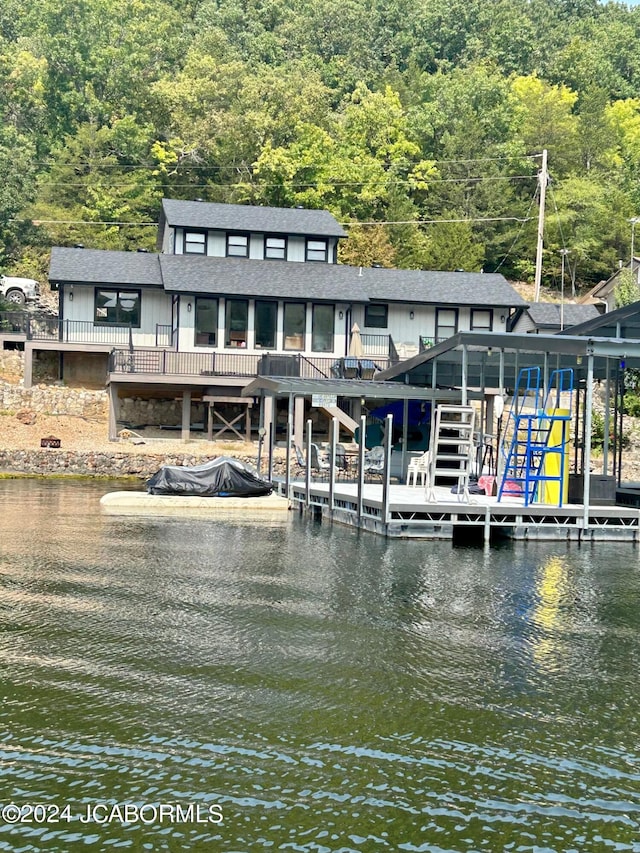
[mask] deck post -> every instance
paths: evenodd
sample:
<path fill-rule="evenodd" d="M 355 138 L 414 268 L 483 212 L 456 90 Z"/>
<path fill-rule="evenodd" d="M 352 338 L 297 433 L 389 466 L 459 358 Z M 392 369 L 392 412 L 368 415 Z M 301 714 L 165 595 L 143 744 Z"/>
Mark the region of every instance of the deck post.
<path fill-rule="evenodd" d="M 182 415 L 181 438 L 183 442 L 188 442 L 190 437 L 191 405 L 191 390 L 184 390 L 182 397 Z"/>
<path fill-rule="evenodd" d="M 585 437 L 583 451 L 583 479 L 584 483 L 583 498 L 583 531 L 588 530 L 590 491 L 590 473 L 591 451 L 592 417 L 593 395 L 593 378 L 594 356 L 590 354 L 587 360 L 587 372 L 585 394 L 584 419 L 585 428 L 584 433 Z"/>
<path fill-rule="evenodd" d="M 504 371 L 505 367 L 504 358 L 504 349 L 501 348 L 499 355 L 499 390 L 500 396 L 504 397 Z"/>
<path fill-rule="evenodd" d="M 108 400 L 109 404 L 108 415 L 108 437 L 110 441 L 117 441 L 117 425 L 119 402 L 118 390 L 116 384 L 111 382 L 108 387 Z"/>

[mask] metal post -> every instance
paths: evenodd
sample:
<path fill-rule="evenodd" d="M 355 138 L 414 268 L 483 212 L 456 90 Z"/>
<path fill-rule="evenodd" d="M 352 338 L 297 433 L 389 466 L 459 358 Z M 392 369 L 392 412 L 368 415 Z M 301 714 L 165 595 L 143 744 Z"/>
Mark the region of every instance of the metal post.
<path fill-rule="evenodd" d="M 625 368 L 623 364 L 620 365 L 620 380 L 619 403 L 619 414 L 618 445 L 618 486 L 620 486 L 622 481 L 622 471 L 623 431 L 624 404 L 625 388 Z"/>
<path fill-rule="evenodd" d="M 271 483 L 273 477 L 274 449 L 275 445 L 275 439 L 276 427 L 274 419 L 272 418 L 269 424 L 269 444 L 268 467 L 268 479 Z"/>
<path fill-rule="evenodd" d="M 383 473 L 382 517 L 385 525 L 389 523 L 389 502 L 390 480 L 391 455 L 392 451 L 393 415 L 389 413 L 386 417 L 385 444 L 385 455 Z"/>
<path fill-rule="evenodd" d="M 293 435 L 293 396 L 290 392 L 288 400 L 287 430 L 286 435 L 286 448 L 285 463 L 286 467 L 285 474 L 285 495 L 289 498 L 290 478 L 291 446 Z"/>
<path fill-rule="evenodd" d="M 333 518 L 334 504 L 335 476 L 336 466 L 336 449 L 338 428 L 338 422 L 336 417 L 332 417 L 330 423 L 330 456 L 329 461 L 330 465 L 329 476 L 329 507 L 330 517 Z"/>
<path fill-rule="evenodd" d="M 258 437 L 257 464 L 256 464 L 258 475 L 261 471 L 262 453 L 262 447 L 265 434 L 264 421 L 265 412 L 264 411 L 264 398 L 262 395 L 260 399 L 259 420 Z M 211 416 L 211 409 L 210 411 L 210 418 Z"/>
<path fill-rule="evenodd" d="M 306 424 L 305 447 L 305 507 L 308 509 L 310 505 L 310 494 L 311 472 L 311 454 L 312 432 L 312 420 L 308 419 Z"/>
<path fill-rule="evenodd" d="M 583 503 L 583 530 L 588 530 L 590 491 L 590 473 L 591 451 L 592 416 L 593 396 L 593 374 L 594 356 L 589 354 L 587 364 L 586 390 L 585 393 L 585 411 L 584 415 L 585 429 L 584 466 L 583 465 L 584 480 Z"/>
<path fill-rule="evenodd" d="M 608 476 L 609 460 L 609 443 L 610 421 L 610 370 L 610 361 L 607 357 L 605 367 L 605 400 L 604 419 L 603 454 L 603 474 Z"/>
<path fill-rule="evenodd" d="M 405 397 L 403 404 L 403 418 L 402 441 L 402 452 L 401 461 L 402 481 L 404 481 L 407 464 L 407 460 L 408 426 L 408 420 L 409 400 Z"/>
<path fill-rule="evenodd" d="M 357 494 L 357 518 L 359 522 L 362 516 L 363 502 L 364 478 L 364 465 L 366 445 L 365 443 L 366 427 L 366 415 L 361 415 L 360 422 L 360 439 L 358 451 L 358 471 Z"/>
<path fill-rule="evenodd" d="M 463 406 L 467 406 L 468 396 L 468 349 L 466 344 L 463 344 L 462 353 L 462 397 L 461 401 Z"/>

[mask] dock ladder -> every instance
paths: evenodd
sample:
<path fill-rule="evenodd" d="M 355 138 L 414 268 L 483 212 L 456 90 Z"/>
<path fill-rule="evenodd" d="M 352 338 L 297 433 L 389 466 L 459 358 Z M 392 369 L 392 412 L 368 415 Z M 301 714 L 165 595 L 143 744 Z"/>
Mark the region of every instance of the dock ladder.
<path fill-rule="evenodd" d="M 522 496 L 526 507 L 535 501 L 549 504 L 549 495 L 554 491 L 553 484 L 557 484 L 558 506 L 562 506 L 566 473 L 566 453 L 573 389 L 573 369 L 565 369 L 552 371 L 544 403 L 540 406 L 540 368 L 525 368 L 519 373 L 506 431 L 512 436 L 505 456 L 504 469 L 498 492 L 498 502 L 505 495 Z"/>
<path fill-rule="evenodd" d="M 436 407 L 434 427 L 430 446 L 431 450 L 426 499 L 433 502 L 437 499 L 433 488 L 437 477 L 457 481 L 456 491 L 459 500 L 469 501 L 469 477 L 473 456 L 473 443 L 475 411 L 471 406 L 455 405 L 440 405 Z"/>

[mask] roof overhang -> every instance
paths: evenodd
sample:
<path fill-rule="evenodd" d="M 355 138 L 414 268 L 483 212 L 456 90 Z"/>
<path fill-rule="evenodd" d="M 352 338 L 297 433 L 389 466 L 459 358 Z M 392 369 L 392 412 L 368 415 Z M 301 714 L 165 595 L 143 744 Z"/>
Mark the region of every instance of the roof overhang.
<path fill-rule="evenodd" d="M 293 377 L 267 377 L 261 376 L 249 383 L 241 392 L 242 396 L 307 397 L 315 395 L 334 395 L 341 397 L 384 400 L 427 399 L 431 398 L 431 389 L 416 385 L 410 385 L 394 381 L 386 382 L 362 380 L 332 379 L 309 379 Z"/>
<path fill-rule="evenodd" d="M 467 388 L 488 388 L 513 387 L 519 369 L 527 367 L 540 367 L 547 372 L 558 369 L 573 368 L 576 382 L 585 380 L 587 376 L 589 357 L 593 355 L 593 378 L 604 379 L 614 367 L 611 360 L 619 365 L 623 362 L 626 367 L 640 368 L 640 339 L 621 339 L 562 335 L 461 332 L 411 359 L 390 367 L 379 375 L 382 381 L 394 380 L 419 385 L 446 387 L 460 387 L 466 379 Z"/>

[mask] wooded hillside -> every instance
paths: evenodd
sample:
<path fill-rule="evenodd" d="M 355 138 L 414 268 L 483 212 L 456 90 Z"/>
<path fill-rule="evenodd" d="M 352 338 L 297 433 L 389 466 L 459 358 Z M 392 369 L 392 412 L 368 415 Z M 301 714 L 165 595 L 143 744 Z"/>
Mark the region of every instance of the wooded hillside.
<path fill-rule="evenodd" d="M 154 248 L 161 197 L 328 208 L 350 229 L 342 257 L 345 262 L 416 268 L 500 271 L 511 279 L 530 280 L 534 270 L 537 221 L 537 178 L 543 147 L 550 152 L 543 283 L 559 287 L 562 248 L 567 248 L 567 280 L 583 288 L 611 275 L 619 259 L 630 258 L 631 218 L 640 215 L 640 9 L 589 0 L 201 0 L 4 0 L 0 8 L 0 266 L 6 272 L 44 278 L 50 246 L 81 244 L 101 248 Z"/>

